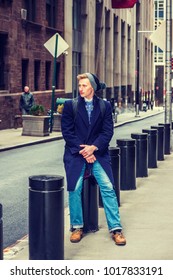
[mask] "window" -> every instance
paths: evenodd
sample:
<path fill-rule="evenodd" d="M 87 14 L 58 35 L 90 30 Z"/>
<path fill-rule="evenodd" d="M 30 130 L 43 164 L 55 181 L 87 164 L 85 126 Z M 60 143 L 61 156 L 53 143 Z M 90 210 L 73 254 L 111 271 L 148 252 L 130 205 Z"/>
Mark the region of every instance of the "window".
<path fill-rule="evenodd" d="M 79 0 L 74 0 L 73 3 L 73 30 L 76 30 L 81 31 L 81 1 Z"/>
<path fill-rule="evenodd" d="M 34 90 L 37 91 L 39 90 L 39 86 L 40 76 L 40 60 L 36 60 L 34 63 Z"/>
<path fill-rule="evenodd" d="M 23 59 L 22 62 L 22 91 L 24 87 L 24 86 L 28 84 L 28 70 L 29 60 L 27 59 Z"/>
<path fill-rule="evenodd" d="M 56 1 L 54 0 L 46 0 L 46 20 L 49 27 L 57 28 L 56 27 Z"/>
<path fill-rule="evenodd" d="M 46 61 L 45 68 L 46 68 L 45 71 L 45 81 L 46 85 L 45 83 L 46 90 L 49 90 L 50 88 L 50 80 L 51 66 L 51 62 L 50 61 Z"/>
<path fill-rule="evenodd" d="M 81 69 L 81 53 L 75 52 L 73 52 L 73 63 L 72 67 L 73 83 L 72 88 L 73 92 L 73 96 L 76 97 L 78 93 L 78 88 L 77 75 L 80 73 Z"/>
<path fill-rule="evenodd" d="M 36 18 L 36 1 L 34 0 L 25 0 L 24 7 L 27 11 L 27 19 L 28 21 L 32 21 L 35 22 Z"/>

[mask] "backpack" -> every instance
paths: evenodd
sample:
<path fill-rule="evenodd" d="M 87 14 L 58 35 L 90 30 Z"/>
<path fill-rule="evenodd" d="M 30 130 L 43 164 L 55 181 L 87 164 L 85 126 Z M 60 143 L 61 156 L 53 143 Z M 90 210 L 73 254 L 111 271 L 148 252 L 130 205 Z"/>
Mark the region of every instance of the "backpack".
<path fill-rule="evenodd" d="M 76 119 L 77 109 L 78 102 L 78 98 L 79 97 L 75 98 L 72 100 L 73 111 L 74 117 L 74 121 Z M 100 111 L 101 109 L 102 119 L 104 117 L 105 111 L 105 104 L 104 100 L 98 97 L 99 101 Z"/>

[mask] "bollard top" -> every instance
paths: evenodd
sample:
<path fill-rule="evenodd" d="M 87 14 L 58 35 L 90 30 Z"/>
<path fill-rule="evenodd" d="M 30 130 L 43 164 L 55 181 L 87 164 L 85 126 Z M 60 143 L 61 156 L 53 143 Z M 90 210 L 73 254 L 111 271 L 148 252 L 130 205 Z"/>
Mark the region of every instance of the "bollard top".
<path fill-rule="evenodd" d="M 112 156 L 116 156 L 120 154 L 120 148 L 118 147 L 109 147 L 109 155 Z"/>
<path fill-rule="evenodd" d="M 147 139 L 148 137 L 148 133 L 132 133 L 131 136 L 133 139 Z"/>
<path fill-rule="evenodd" d="M 170 123 L 160 123 L 157 125 L 161 126 L 160 125 L 165 127 L 166 128 L 170 128 Z"/>
<path fill-rule="evenodd" d="M 37 175 L 33 176 L 30 176 L 29 179 L 29 183 L 30 189 L 37 191 L 53 191 L 60 190 L 64 185 L 64 178 L 63 176 L 51 175 Z"/>
<path fill-rule="evenodd" d="M 130 139 L 117 139 L 116 141 L 118 146 L 134 146 L 136 142 L 134 141 L 136 140 Z"/>
<path fill-rule="evenodd" d="M 0 220 L 2 217 L 2 204 L 0 204 Z"/>
<path fill-rule="evenodd" d="M 164 126 L 163 125 L 160 125 L 156 126 L 151 126 L 152 129 L 157 129 L 159 131 L 164 131 Z"/>
<path fill-rule="evenodd" d="M 147 133 L 151 135 L 156 135 L 157 133 L 157 129 L 143 129 L 142 132 Z"/>

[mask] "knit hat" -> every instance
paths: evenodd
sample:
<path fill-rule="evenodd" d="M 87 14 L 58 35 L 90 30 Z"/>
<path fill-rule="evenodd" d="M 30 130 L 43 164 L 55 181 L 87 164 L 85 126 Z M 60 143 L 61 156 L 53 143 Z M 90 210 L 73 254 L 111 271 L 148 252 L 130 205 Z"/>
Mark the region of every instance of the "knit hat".
<path fill-rule="evenodd" d="M 96 92 L 103 89 L 106 89 L 106 84 L 102 82 L 100 82 L 97 76 L 91 73 L 85 73 L 87 76 L 90 82 L 92 87 L 93 87 L 94 91 Z"/>

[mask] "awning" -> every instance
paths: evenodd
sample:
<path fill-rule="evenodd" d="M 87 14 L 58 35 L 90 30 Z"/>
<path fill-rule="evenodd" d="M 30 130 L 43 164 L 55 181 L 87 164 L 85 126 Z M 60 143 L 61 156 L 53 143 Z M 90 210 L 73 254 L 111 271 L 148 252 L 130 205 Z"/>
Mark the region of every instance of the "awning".
<path fill-rule="evenodd" d="M 123 0 L 125 1 L 119 0 L 112 0 L 112 8 L 118 9 L 131 8 L 139 1 L 137 0 Z"/>

